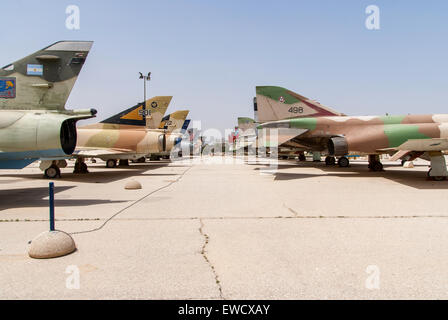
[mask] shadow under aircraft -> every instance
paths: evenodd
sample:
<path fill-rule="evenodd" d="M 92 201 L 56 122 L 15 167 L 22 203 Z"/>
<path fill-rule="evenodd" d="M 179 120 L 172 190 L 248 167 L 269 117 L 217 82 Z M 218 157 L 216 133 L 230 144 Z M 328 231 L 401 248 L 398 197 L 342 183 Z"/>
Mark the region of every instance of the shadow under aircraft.
<path fill-rule="evenodd" d="M 48 187 L 38 187 L 34 188 L 24 188 L 16 189 L 0 190 L 0 211 L 12 208 L 46 207 L 48 207 L 49 200 L 47 198 L 49 194 Z M 85 206 L 110 203 L 121 203 L 127 201 L 115 201 L 107 199 L 58 199 L 56 195 L 55 200 L 55 204 L 57 207 L 74 206 Z M 55 194 L 72 189 L 75 186 L 54 186 Z"/>
<path fill-rule="evenodd" d="M 322 162 L 299 162 L 295 163 L 279 163 L 277 171 L 273 175 L 276 181 L 313 178 L 320 177 L 333 177 L 354 178 L 362 178 L 381 177 L 405 185 L 418 189 L 432 189 L 439 190 L 448 189 L 448 182 L 435 182 L 427 181 L 421 178 L 427 176 L 427 172 L 408 170 L 410 169 L 382 171 L 376 172 L 371 171 L 362 163 L 352 162 L 349 168 L 341 168 L 337 166 L 327 166 Z M 320 169 L 322 172 L 309 173 L 311 172 L 285 172 L 282 170 L 308 168 L 313 168 Z M 263 167 L 264 166 L 268 167 L 268 165 L 260 164 L 253 169 L 258 170 L 262 170 L 259 166 Z M 399 167 L 399 165 L 384 165 L 385 169 L 389 167 Z"/>

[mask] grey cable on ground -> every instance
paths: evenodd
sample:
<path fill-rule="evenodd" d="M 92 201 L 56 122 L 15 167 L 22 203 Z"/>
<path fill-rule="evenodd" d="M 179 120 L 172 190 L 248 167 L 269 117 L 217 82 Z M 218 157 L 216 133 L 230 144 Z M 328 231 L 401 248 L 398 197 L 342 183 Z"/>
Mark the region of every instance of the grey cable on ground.
<path fill-rule="evenodd" d="M 79 234 L 88 233 L 100 230 L 101 229 L 110 221 L 118 215 L 131 207 L 157 192 L 166 188 L 179 181 L 192 167 L 191 165 L 190 167 L 180 174 L 178 178 L 159 188 L 151 192 L 136 200 L 132 203 L 124 208 L 120 210 L 104 221 L 104 223 L 100 226 L 96 228 L 88 230 L 69 233 L 72 235 Z"/>

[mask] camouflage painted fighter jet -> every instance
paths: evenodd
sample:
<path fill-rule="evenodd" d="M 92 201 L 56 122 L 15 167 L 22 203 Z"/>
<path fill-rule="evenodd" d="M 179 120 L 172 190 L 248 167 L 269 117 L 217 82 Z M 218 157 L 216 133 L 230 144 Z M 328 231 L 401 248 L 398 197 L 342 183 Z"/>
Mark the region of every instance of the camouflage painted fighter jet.
<path fill-rule="evenodd" d="M 114 168 L 117 164 L 117 159 L 124 162 L 121 164 L 127 165 L 129 160 L 136 160 L 142 158 L 151 153 L 162 152 L 167 150 L 167 137 L 163 130 L 155 129 L 155 123 L 159 124 L 172 98 L 171 96 L 157 96 L 146 101 L 146 108 L 144 103 L 140 103 L 114 116 L 95 124 L 88 125 L 78 128 L 78 142 L 74 155 L 77 159 L 75 166 L 75 173 L 87 173 L 87 166 L 84 161 L 85 158 L 99 158 L 105 161 L 108 168 Z"/>
<path fill-rule="evenodd" d="M 265 145 L 281 145 L 287 143 L 295 145 L 306 150 L 323 152 L 329 155 L 326 160 L 327 164 L 335 163 L 335 157 L 339 157 L 338 164 L 342 167 L 346 167 L 350 164 L 347 155 L 350 151 L 355 153 L 369 155 L 369 168 L 374 171 L 380 171 L 384 169 L 379 159 L 379 154 L 390 154 L 401 151 L 414 157 L 427 156 L 431 162 L 431 169 L 427 175 L 435 180 L 444 180 L 448 175 L 445 160 L 442 151 L 448 149 L 448 114 L 394 116 L 368 116 L 360 117 L 338 116 L 323 116 L 328 111 L 323 110 L 320 114 L 313 114 L 306 111 L 310 103 L 303 98 L 286 96 L 277 91 L 268 91 L 269 98 L 280 104 L 284 104 L 284 109 L 291 110 L 297 110 L 301 114 L 312 115 L 306 117 L 267 122 L 260 125 L 259 129 L 278 129 L 277 140 L 266 130 Z"/>
<path fill-rule="evenodd" d="M 323 106 L 319 102 L 312 100 L 285 88 L 274 86 L 256 86 L 256 96 L 254 99 L 254 106 L 255 124 L 248 123 L 249 126 L 256 126 L 261 123 L 280 120 L 313 116 L 315 117 L 328 116 L 342 116 L 345 115 L 329 107 Z M 278 156 L 285 159 L 291 157 L 299 156 L 299 160 L 304 161 L 306 160 L 304 153 L 305 147 L 291 141 L 287 141 L 278 146 Z M 242 135 L 236 145 L 243 145 L 248 147 L 257 145 L 257 138 Z M 320 153 L 314 152 L 314 158 L 320 160 Z M 241 118 L 243 122 L 250 118 Z"/>
<path fill-rule="evenodd" d="M 0 69 L 0 169 L 20 169 L 39 159 L 48 158 L 54 159 L 63 158 L 73 153 L 77 142 L 76 121 L 93 117 L 97 111 L 93 109 L 81 110 L 65 110 L 65 104 L 85 61 L 93 43 L 89 41 L 60 41 Z"/>
<path fill-rule="evenodd" d="M 106 167 L 115 167 L 118 159 L 122 164 L 127 165 L 129 160 L 134 160 L 145 156 L 148 152 L 162 150 L 165 148 L 165 137 L 163 133 L 156 131 L 159 123 L 167 109 L 172 97 L 170 96 L 162 96 L 152 98 L 146 101 L 146 107 L 144 103 L 140 103 L 98 123 L 83 126 L 78 128 L 77 133 L 79 139 L 72 157 L 76 158 L 75 168 L 74 173 L 88 173 L 87 166 L 84 160 L 87 158 L 99 158 L 106 161 Z M 60 176 L 60 169 L 67 166 L 66 160 L 60 160 L 51 159 L 41 162 L 40 166 L 41 170 L 45 171 L 45 176 L 51 178 Z"/>

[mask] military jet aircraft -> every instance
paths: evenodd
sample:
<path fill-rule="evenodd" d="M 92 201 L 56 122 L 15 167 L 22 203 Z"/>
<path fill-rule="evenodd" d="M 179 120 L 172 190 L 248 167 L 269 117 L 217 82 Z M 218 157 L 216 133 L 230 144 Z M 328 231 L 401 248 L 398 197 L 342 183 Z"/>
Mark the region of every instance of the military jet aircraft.
<path fill-rule="evenodd" d="M 72 157 L 76 158 L 74 173 L 87 173 L 88 169 L 84 159 L 89 158 L 99 158 L 105 161 L 108 168 L 114 168 L 117 164 L 118 159 L 122 165 L 128 165 L 128 160 L 135 160 L 143 157 L 150 152 L 158 152 L 166 149 L 166 138 L 164 133 L 154 128 L 157 128 L 173 96 L 158 96 L 147 100 L 146 103 L 140 103 L 98 123 L 91 124 L 79 127 L 77 131 L 78 137 L 78 142 L 74 151 Z M 67 166 L 66 160 L 59 160 L 51 159 L 41 162 L 40 168 L 45 171 L 45 176 L 51 178 L 60 176 L 60 169 Z"/>
<path fill-rule="evenodd" d="M 265 132 L 265 143 L 271 145 L 281 145 L 286 143 L 301 147 L 305 150 L 324 152 L 329 155 L 326 160 L 327 164 L 335 163 L 334 157 L 339 157 L 338 164 L 342 167 L 346 167 L 350 164 L 347 155 L 350 151 L 355 153 L 369 155 L 369 168 L 374 171 L 383 171 L 383 166 L 379 159 L 379 154 L 390 154 L 401 151 L 414 157 L 425 156 L 431 160 L 431 168 L 427 175 L 435 180 L 444 180 L 448 175 L 445 160 L 442 151 L 448 149 L 448 114 L 420 115 L 392 116 L 366 116 L 362 117 L 336 116 L 326 116 L 316 117 L 316 114 L 310 114 L 311 116 L 266 122 L 259 125 L 257 129 L 267 129 L 276 128 L 278 134 L 276 139 L 270 136 L 269 130 Z M 270 98 L 281 104 L 285 104 L 284 109 L 300 110 L 300 114 L 309 114 L 305 108 L 309 106 L 309 102 L 303 99 L 287 102 L 290 97 L 285 97 L 278 93 L 270 92 Z"/>
<path fill-rule="evenodd" d="M 73 153 L 77 142 L 76 124 L 78 120 L 94 117 L 96 113 L 95 109 L 77 110 L 65 110 L 65 104 L 87 57 L 93 43 L 89 41 L 59 41 L 22 59 L 8 65 L 0 69 L 0 169 L 20 169 L 39 159 L 49 158 L 53 159 L 62 158 Z"/>
<path fill-rule="evenodd" d="M 250 146 L 254 147 L 257 146 L 257 139 L 252 132 L 257 136 L 256 130 L 251 130 L 247 131 L 247 126 L 256 126 L 260 123 L 287 119 L 308 117 L 311 116 L 317 117 L 326 116 L 342 116 L 343 114 L 329 107 L 322 105 L 318 102 L 305 97 L 290 90 L 276 86 L 256 86 L 256 96 L 254 99 L 254 113 L 255 119 L 253 123 L 250 118 L 239 118 L 239 126 L 243 125 L 243 130 L 247 132 L 239 138 L 236 144 L 237 149 L 243 147 L 246 149 Z M 304 152 L 307 148 L 292 141 L 286 141 L 278 146 L 278 156 L 285 159 L 292 157 L 298 156 L 301 161 L 306 161 Z M 320 159 L 320 153 L 314 152 L 315 159 Z M 240 124 L 240 120 L 248 124 Z"/>
<path fill-rule="evenodd" d="M 99 158 L 106 161 L 106 167 L 111 168 L 116 167 L 118 159 L 121 165 L 128 165 L 128 160 L 134 160 L 142 158 L 151 153 L 163 152 L 167 150 L 167 138 L 164 131 L 154 128 L 156 123 L 158 125 L 172 98 L 171 96 L 159 96 L 147 100 L 146 105 L 149 105 L 152 113 L 148 113 L 144 103 L 141 103 L 131 108 L 126 111 L 96 124 L 88 125 L 79 128 L 78 131 L 79 140 L 74 154 L 77 158 L 77 163 L 75 163 L 75 173 L 83 173 L 87 172 L 87 166 L 83 160 L 86 158 Z"/>

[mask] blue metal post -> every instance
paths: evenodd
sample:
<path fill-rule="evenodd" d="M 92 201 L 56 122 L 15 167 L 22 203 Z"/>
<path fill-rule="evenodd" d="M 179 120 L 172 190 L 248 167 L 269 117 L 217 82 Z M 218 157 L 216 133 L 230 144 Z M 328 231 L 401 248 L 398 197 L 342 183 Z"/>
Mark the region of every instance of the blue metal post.
<path fill-rule="evenodd" d="M 49 184 L 49 197 L 50 215 L 50 231 L 54 231 L 55 230 L 54 207 L 54 184 L 55 183 L 51 182 Z"/>

